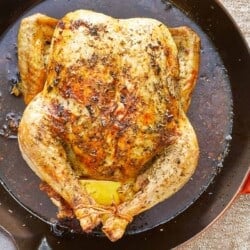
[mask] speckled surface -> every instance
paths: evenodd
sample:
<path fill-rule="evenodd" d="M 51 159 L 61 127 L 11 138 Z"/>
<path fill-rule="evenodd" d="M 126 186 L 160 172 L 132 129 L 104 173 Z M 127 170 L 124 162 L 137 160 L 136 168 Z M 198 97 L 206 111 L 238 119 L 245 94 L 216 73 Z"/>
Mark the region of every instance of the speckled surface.
<path fill-rule="evenodd" d="M 203 250 L 225 249 L 230 250 L 246 250 L 250 249 L 250 195 L 242 195 L 237 197 L 233 203 L 217 221 L 205 230 L 195 237 L 187 242 L 174 249 L 176 250 L 198 250 L 196 249 Z M 241 30 L 245 38 L 250 46 L 250 0 L 221 0 L 221 2 L 232 16 Z"/>
<path fill-rule="evenodd" d="M 217 221 L 204 231 L 189 241 L 178 247 L 174 250 L 198 250 L 212 250 L 216 249 L 235 250 L 246 250 L 250 249 L 250 195 L 241 195 L 236 199 L 230 207 Z"/>
<path fill-rule="evenodd" d="M 231 15 L 234 19 L 244 35 L 248 43 L 249 45 L 250 43 L 250 1 L 248 0 L 237 0 L 239 1 L 231 0 L 221 0 L 218 2 L 221 2 Z"/>

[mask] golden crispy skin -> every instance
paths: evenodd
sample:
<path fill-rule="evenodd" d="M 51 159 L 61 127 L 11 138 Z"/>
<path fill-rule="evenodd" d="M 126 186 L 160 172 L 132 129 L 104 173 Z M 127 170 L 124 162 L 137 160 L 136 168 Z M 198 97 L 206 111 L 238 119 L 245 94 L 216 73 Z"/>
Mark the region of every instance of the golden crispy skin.
<path fill-rule="evenodd" d="M 187 27 L 183 26 L 184 27 L 173 28 L 169 29 L 178 49 L 178 55 L 180 71 L 179 79 L 180 95 L 180 101 L 183 109 L 186 113 L 191 101 L 191 95 L 196 84 L 196 80 L 197 80 L 200 62 L 200 39 L 196 33 Z"/>
<path fill-rule="evenodd" d="M 19 68 L 22 81 L 20 85 L 20 89 L 24 97 L 25 103 L 27 104 L 43 89 L 47 76 L 47 67 L 49 50 L 54 30 L 58 20 L 41 14 L 36 14 L 23 19 L 20 26 L 18 40 L 18 50 Z M 198 75 L 200 61 L 200 39 L 196 33 L 188 27 L 184 26 L 183 27 L 171 28 L 169 30 L 176 44 L 178 51 L 178 56 L 180 71 L 179 77 L 180 95 L 181 104 L 185 112 L 187 111 L 191 101 L 191 95 L 195 86 Z"/>
<path fill-rule="evenodd" d="M 81 10 L 68 14 L 59 21 L 53 33 L 47 69 L 46 83 L 43 91 L 34 97 L 24 112 L 19 128 L 19 144 L 23 157 L 36 174 L 67 202 L 80 222 L 82 229 L 88 232 L 102 222 L 103 230 L 112 241 L 119 239 L 123 234 L 128 223 L 138 214 L 165 199 L 182 187 L 194 172 L 197 162 L 199 151 L 195 133 L 182 108 L 181 99 L 182 87 L 179 83 L 179 64 L 177 47 L 167 27 L 154 19 L 138 18 L 122 20 L 112 18 L 102 14 Z M 97 203 L 80 183 L 80 179 L 118 180 L 122 185 L 120 190 L 126 198 L 118 204 L 106 206 Z M 190 94 L 183 105 L 187 108 L 190 98 Z M 188 83 L 193 81 L 187 77 Z M 192 89 L 195 83 L 191 83 Z M 156 156 L 156 160 L 150 161 Z"/>
<path fill-rule="evenodd" d="M 43 89 L 45 81 L 47 76 L 46 72 L 46 68 L 48 53 L 52 36 L 56 25 L 57 24 L 57 20 L 41 14 L 37 14 L 30 17 L 23 19 L 21 23 L 18 35 L 18 63 L 20 74 L 22 81 L 20 90 L 23 94 L 25 103 L 27 104 L 31 101 L 33 97 Z"/>

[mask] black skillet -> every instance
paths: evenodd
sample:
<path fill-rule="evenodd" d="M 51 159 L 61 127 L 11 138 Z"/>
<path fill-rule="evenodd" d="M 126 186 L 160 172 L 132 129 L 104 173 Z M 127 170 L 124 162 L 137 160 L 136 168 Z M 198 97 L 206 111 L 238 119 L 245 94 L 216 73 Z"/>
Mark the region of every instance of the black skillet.
<path fill-rule="evenodd" d="M 46 243 L 54 249 L 124 249 L 135 249 L 139 247 L 143 249 L 167 249 L 175 246 L 187 240 L 204 228 L 220 214 L 237 193 L 248 170 L 250 150 L 249 135 L 250 118 L 249 116 L 250 100 L 249 96 L 250 90 L 249 72 L 250 68 L 249 51 L 237 28 L 220 5 L 215 1 L 182 0 L 169 2 L 157 0 L 126 1 L 104 0 L 100 1 L 76 0 L 25 1 L 11 0 L 5 0 L 0 2 L 0 30 L 2 35 L 0 42 L 0 133 L 4 135 L 0 137 L 0 177 L 5 191 L 1 186 L 0 201 L 0 223 L 12 234 L 20 249 L 34 249 L 39 245 L 45 247 Z M 189 117 L 196 130 L 199 140 L 201 151 L 200 161 L 196 172 L 187 185 L 169 199 L 135 218 L 134 222 L 130 225 L 124 238 L 116 243 L 111 243 L 100 235 L 99 230 L 91 235 L 67 234 L 64 229 L 65 225 L 56 225 L 56 210 L 47 197 L 38 188 L 39 180 L 26 165 L 20 154 L 15 136 L 15 125 L 24 108 L 22 100 L 10 95 L 11 86 L 17 81 L 16 54 L 16 35 L 20 19 L 24 16 L 39 12 L 56 17 L 62 17 L 65 13 L 78 8 L 90 9 L 121 18 L 140 16 L 153 17 L 171 26 L 189 25 L 200 35 L 202 43 L 200 76 L 197 87 L 194 93 L 189 113 Z M 20 207 L 10 197 L 7 192 L 21 205 Z M 53 228 L 54 234 L 49 231 Z M 229 143 L 230 149 L 227 156 Z"/>

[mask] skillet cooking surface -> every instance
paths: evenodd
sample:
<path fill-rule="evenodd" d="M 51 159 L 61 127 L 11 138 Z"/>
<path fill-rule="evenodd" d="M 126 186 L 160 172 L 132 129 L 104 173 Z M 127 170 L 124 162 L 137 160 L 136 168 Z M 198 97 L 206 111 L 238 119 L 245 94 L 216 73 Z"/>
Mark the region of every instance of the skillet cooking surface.
<path fill-rule="evenodd" d="M 197 13 L 193 16 L 183 1 L 174 1 L 177 5 L 185 10 L 185 14 L 168 2 L 158 0 L 154 1 L 147 0 L 141 1 L 71 1 L 45 1 L 25 12 L 25 16 L 40 12 L 53 17 L 61 17 L 69 11 L 81 8 L 90 9 L 120 18 L 143 16 L 155 18 L 170 26 L 177 26 L 186 25 L 192 28 L 200 35 L 202 44 L 200 77 L 192 99 L 192 104 L 189 111 L 189 116 L 198 136 L 201 154 L 198 167 L 194 175 L 186 186 L 169 199 L 140 215 L 136 217 L 127 230 L 127 234 L 133 234 L 144 231 L 165 223 L 176 216 L 191 205 L 203 192 L 222 168 L 222 161 L 230 139 L 232 111 L 231 89 L 225 65 L 230 75 L 230 63 L 226 61 L 222 45 L 216 46 L 218 38 L 213 36 L 211 19 L 201 25 L 202 29 L 189 17 L 192 16 L 198 23 L 200 19 Z M 51 203 L 45 194 L 39 191 L 39 180 L 27 166 L 21 157 L 16 139 L 0 137 L 1 147 L 0 151 L 1 161 L 0 176 L 6 189 L 13 195 L 15 199 L 36 216 L 47 222 L 54 223 L 51 219 L 56 217 L 56 209 Z M 22 100 L 9 94 L 11 86 L 17 79 L 16 56 L 16 36 L 20 21 L 24 16 L 20 13 L 20 17 L 2 37 L 0 44 L 0 77 L 1 91 L 0 104 L 1 112 L 0 123 L 1 133 L 9 130 L 4 126 L 14 119 L 18 119 L 24 108 Z M 213 191 L 209 190 L 204 195 L 213 196 Z M 223 171 L 230 165 L 225 162 Z M 215 9 L 216 5 L 209 5 L 210 9 Z M 189 210 L 200 202 L 200 198 Z M 208 34 L 214 40 L 212 44 Z M 153 234 L 154 230 L 150 230 L 149 234 Z M 222 55 L 225 62 L 220 59 Z M 195 13 L 195 8 L 191 10 Z M 245 59 L 241 57 L 241 62 Z"/>
<path fill-rule="evenodd" d="M 115 17 L 126 18 L 140 16 L 154 17 L 171 26 L 189 25 L 201 36 L 202 49 L 200 77 L 193 98 L 192 105 L 189 112 L 189 116 L 198 136 L 201 154 L 199 166 L 195 174 L 187 185 L 179 192 L 171 198 L 137 217 L 126 232 L 133 233 L 146 230 L 166 221 L 174 217 L 193 202 L 208 185 L 218 170 L 218 165 L 223 157 L 224 152 L 227 142 L 225 138 L 230 138 L 229 134 L 230 130 L 231 95 L 227 76 L 222 63 L 218 55 L 210 42 L 206 36 L 193 22 L 177 9 L 170 5 L 166 5 L 158 1 L 143 1 L 143 4 L 132 1 L 125 1 L 119 4 L 115 1 L 111 5 L 102 1 L 102 4 L 97 4 L 93 1 L 88 1 L 84 4 L 80 1 L 75 1 L 65 4 L 61 4 L 51 1 L 46 1 L 30 10 L 26 15 L 39 12 L 45 13 L 50 16 L 60 18 L 68 12 L 80 8 L 92 9 Z M 12 191 L 13 195 L 26 207 L 27 207 L 40 217 L 48 221 L 55 216 L 56 210 L 54 206 L 50 204 L 44 194 L 40 192 L 38 187 L 40 182 L 26 165 L 22 159 L 18 149 L 16 140 L 10 143 L 14 144 L 12 148 L 13 152 L 10 155 L 9 146 L 10 142 L 7 140 L 4 149 L 4 161 L 6 161 L 5 168 L 1 169 L 1 176 L 8 189 Z M 5 55 L 5 61 L 2 68 L 3 72 L 2 75 L 7 78 L 2 82 L 8 82 L 8 78 L 13 77 L 13 72 L 17 72 L 17 69 L 11 67 L 16 65 L 15 54 L 16 51 L 15 46 L 17 34 L 17 29 L 19 26 L 19 19 L 4 37 L 1 44 L 0 51 L 2 55 Z M 21 99 L 15 100 L 16 98 L 8 94 L 9 87 L 6 83 L 4 87 L 8 86 L 7 91 L 4 93 L 1 102 L 9 104 L 4 107 L 4 113 L 12 112 L 16 114 L 22 113 L 23 107 Z"/>

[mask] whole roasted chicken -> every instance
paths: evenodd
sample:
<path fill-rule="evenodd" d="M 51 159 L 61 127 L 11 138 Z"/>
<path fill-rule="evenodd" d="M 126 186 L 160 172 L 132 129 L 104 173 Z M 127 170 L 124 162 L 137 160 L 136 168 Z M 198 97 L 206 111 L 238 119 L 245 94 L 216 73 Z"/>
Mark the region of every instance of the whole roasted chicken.
<path fill-rule="evenodd" d="M 133 217 L 164 200 L 177 191 L 189 180 L 197 165 L 199 150 L 195 133 L 185 113 L 189 105 L 192 91 L 196 83 L 199 65 L 199 38 L 190 28 L 182 27 L 169 29 L 159 21 L 146 18 L 115 19 L 106 15 L 85 10 L 79 10 L 68 14 L 60 20 L 37 14 L 22 20 L 18 37 L 18 53 L 19 67 L 22 81 L 19 86 L 27 105 L 20 123 L 18 137 L 20 149 L 25 160 L 29 166 L 43 181 L 42 189 L 46 191 L 59 209 L 58 218 L 77 217 L 83 231 L 90 232 L 101 223 L 103 231 L 112 242 L 122 237 L 128 224 L 132 221 Z"/>

